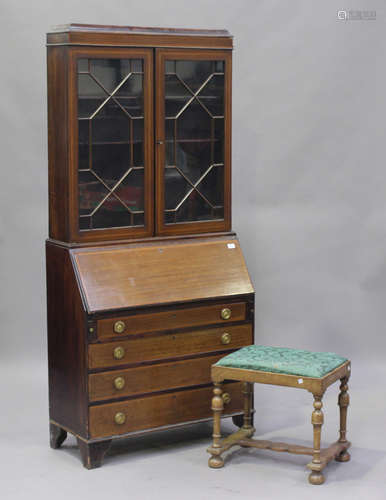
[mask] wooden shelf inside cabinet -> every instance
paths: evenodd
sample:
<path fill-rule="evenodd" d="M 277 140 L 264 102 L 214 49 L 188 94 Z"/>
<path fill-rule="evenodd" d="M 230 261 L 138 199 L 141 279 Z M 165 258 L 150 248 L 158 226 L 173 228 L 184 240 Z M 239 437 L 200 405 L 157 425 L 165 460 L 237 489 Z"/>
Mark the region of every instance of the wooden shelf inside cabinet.
<path fill-rule="evenodd" d="M 83 463 L 88 468 L 99 467 L 112 439 L 210 419 L 211 391 L 210 366 L 225 354 L 254 342 L 254 292 L 237 237 L 231 230 L 231 108 L 232 36 L 225 30 L 187 30 L 70 24 L 62 26 L 47 34 L 49 191 L 49 238 L 46 243 L 50 421 L 51 446 L 58 449 L 70 431 L 77 437 Z M 238 425 L 243 408 L 239 384 L 229 384 L 230 402 L 224 413 Z"/>

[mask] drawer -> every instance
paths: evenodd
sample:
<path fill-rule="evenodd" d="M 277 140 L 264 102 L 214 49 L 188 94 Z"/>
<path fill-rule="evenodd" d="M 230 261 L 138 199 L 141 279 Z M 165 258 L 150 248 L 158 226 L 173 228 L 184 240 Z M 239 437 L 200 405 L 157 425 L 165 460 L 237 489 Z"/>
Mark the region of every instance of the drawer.
<path fill-rule="evenodd" d="M 246 304 L 242 302 L 238 303 L 228 303 L 199 307 L 194 307 L 164 311 L 153 313 L 147 313 L 121 317 L 97 320 L 97 335 L 99 339 L 110 339 L 135 334 L 146 333 L 155 331 L 168 330 L 221 323 L 228 323 L 232 321 L 243 321 L 246 317 Z"/>
<path fill-rule="evenodd" d="M 133 368 L 122 370 L 117 370 L 89 375 L 89 399 L 91 402 L 137 395 L 166 390 L 206 384 L 211 383 L 210 370 L 211 366 L 219 360 L 224 355 L 215 355 L 191 359 Z"/>
<path fill-rule="evenodd" d="M 213 394 L 212 386 L 204 388 L 185 390 L 164 394 L 137 398 L 122 402 L 94 406 L 89 408 L 89 425 L 91 438 L 99 438 L 170 425 L 212 417 L 211 402 Z M 242 383 L 237 383 L 224 384 L 224 392 L 230 394 L 230 402 L 224 406 L 224 414 L 228 414 L 242 411 L 243 405 Z M 116 423 L 115 419 L 117 414 L 123 414 L 123 423 Z"/>
<path fill-rule="evenodd" d="M 191 355 L 208 353 L 228 349 L 233 349 L 252 344 L 252 324 L 243 324 L 225 327 L 220 327 L 195 331 L 151 335 L 147 334 L 142 337 L 100 344 L 90 344 L 88 347 L 89 369 L 105 368 L 148 361 L 153 361 L 174 358 Z"/>

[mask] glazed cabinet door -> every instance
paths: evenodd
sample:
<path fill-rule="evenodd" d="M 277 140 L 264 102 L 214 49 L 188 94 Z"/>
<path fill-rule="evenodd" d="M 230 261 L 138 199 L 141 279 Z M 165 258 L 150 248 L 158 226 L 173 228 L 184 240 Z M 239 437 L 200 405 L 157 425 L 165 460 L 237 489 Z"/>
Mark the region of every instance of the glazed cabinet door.
<path fill-rule="evenodd" d="M 219 50 L 157 49 L 156 54 L 156 199 L 156 233 L 166 235 L 230 230 L 231 161 L 231 52 Z"/>
<path fill-rule="evenodd" d="M 70 139 L 70 229 L 75 241 L 94 241 L 102 239 L 127 238 L 152 235 L 154 231 L 153 216 L 153 98 L 153 53 L 151 49 L 73 48 L 71 52 L 70 63 L 69 127 Z"/>

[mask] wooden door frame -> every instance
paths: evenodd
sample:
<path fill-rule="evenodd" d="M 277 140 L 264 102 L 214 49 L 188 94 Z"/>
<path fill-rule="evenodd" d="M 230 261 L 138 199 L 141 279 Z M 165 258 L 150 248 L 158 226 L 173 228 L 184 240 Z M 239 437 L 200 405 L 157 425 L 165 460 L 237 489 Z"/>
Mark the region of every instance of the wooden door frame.
<path fill-rule="evenodd" d="M 155 60 L 156 79 L 155 98 L 156 107 L 155 120 L 155 143 L 155 160 L 156 182 L 155 211 L 155 235 L 178 235 L 192 233 L 227 231 L 231 230 L 231 118 L 232 52 L 228 50 L 175 49 L 157 48 Z M 225 64 L 224 76 L 225 80 L 224 95 L 224 219 L 218 220 L 198 221 L 169 224 L 164 224 L 164 209 L 165 205 L 164 194 L 165 135 L 165 91 L 164 64 L 167 59 L 204 60 L 224 60 Z"/>
<path fill-rule="evenodd" d="M 154 165 L 153 100 L 153 50 L 149 48 L 112 48 L 90 47 L 75 47 L 70 49 L 69 54 L 68 85 L 68 125 L 69 183 L 68 196 L 70 241 L 81 242 L 93 242 L 107 240 L 135 238 L 154 235 Z M 143 85 L 144 113 L 144 227 L 124 227 L 83 230 L 79 230 L 78 169 L 78 130 L 77 107 L 78 94 L 77 89 L 77 59 L 82 58 L 100 58 L 111 59 L 118 58 L 143 59 L 144 63 Z"/>

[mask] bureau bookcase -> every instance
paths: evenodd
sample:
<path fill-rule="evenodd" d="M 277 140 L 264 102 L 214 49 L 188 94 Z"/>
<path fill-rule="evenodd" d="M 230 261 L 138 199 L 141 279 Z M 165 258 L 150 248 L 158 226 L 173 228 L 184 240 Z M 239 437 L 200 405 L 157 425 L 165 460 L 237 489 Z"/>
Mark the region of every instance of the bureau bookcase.
<path fill-rule="evenodd" d="M 46 243 L 50 428 L 51 446 L 58 449 L 69 432 L 76 436 L 85 468 L 99 467 L 113 439 L 211 419 L 211 395 L 210 366 L 225 354 L 254 342 L 254 292 L 236 234 L 231 229 L 231 85 L 232 37 L 224 30 L 183 30 L 70 24 L 56 28 L 47 34 L 49 194 L 49 238 Z M 239 383 L 228 382 L 224 396 L 225 416 L 232 416 L 235 424 L 239 425 L 243 407 Z"/>

